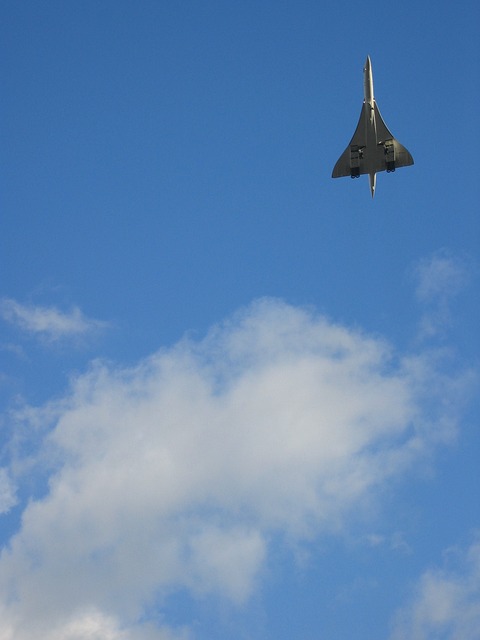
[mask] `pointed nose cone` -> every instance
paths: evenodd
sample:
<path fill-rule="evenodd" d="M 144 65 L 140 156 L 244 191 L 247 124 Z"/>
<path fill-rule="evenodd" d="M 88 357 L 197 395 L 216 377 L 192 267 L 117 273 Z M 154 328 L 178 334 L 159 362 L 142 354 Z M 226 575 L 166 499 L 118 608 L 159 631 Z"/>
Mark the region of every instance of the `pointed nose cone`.
<path fill-rule="evenodd" d="M 371 62 L 370 57 L 368 54 L 367 56 L 364 67 L 364 71 L 369 72 L 371 68 Z"/>

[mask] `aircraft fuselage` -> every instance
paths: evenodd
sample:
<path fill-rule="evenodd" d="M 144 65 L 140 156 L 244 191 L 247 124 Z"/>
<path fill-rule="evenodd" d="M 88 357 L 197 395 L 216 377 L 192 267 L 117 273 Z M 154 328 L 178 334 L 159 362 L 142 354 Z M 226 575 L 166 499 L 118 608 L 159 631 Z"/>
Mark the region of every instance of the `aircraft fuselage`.
<path fill-rule="evenodd" d="M 375 112 L 375 105 L 372 68 L 370 58 L 368 55 L 363 69 L 364 75 L 364 103 L 366 107 L 365 114 L 365 120 L 367 148 L 370 148 L 377 145 L 377 138 Z M 369 183 L 372 197 L 374 196 L 376 184 L 376 172 L 372 170 L 369 174 Z"/>

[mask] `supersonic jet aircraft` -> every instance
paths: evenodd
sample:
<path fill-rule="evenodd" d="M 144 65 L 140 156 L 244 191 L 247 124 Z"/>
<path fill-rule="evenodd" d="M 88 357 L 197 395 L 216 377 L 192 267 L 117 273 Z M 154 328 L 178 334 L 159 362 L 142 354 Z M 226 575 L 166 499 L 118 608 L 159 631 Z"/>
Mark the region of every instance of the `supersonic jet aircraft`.
<path fill-rule="evenodd" d="M 368 173 L 372 198 L 375 193 L 376 173 L 381 171 L 394 172 L 396 168 L 414 164 L 412 156 L 391 134 L 382 118 L 374 98 L 372 70 L 370 56 L 367 56 L 364 70 L 364 100 L 358 124 L 352 139 L 348 146 L 335 165 L 332 175 L 333 178 L 348 176 L 355 178 Z"/>

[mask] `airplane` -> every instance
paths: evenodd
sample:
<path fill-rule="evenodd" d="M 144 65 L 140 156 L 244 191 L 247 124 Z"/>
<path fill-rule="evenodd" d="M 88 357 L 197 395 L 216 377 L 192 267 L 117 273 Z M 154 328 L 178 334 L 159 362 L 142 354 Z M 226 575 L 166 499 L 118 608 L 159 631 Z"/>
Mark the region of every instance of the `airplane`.
<path fill-rule="evenodd" d="M 368 55 L 364 67 L 364 100 L 358 124 L 352 139 L 348 146 L 335 165 L 332 174 L 332 178 L 349 176 L 353 179 L 368 173 L 372 198 L 374 197 L 376 184 L 376 173 L 381 171 L 394 172 L 397 168 L 414 164 L 414 160 L 408 150 L 398 142 L 390 132 L 382 118 L 374 97 L 372 67 L 370 58 Z"/>

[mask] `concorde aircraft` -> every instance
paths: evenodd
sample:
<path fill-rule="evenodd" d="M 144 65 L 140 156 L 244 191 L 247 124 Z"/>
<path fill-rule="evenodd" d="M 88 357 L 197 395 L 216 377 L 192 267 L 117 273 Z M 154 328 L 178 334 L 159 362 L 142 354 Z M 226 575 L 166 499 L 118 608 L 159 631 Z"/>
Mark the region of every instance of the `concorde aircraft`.
<path fill-rule="evenodd" d="M 414 164 L 412 156 L 391 134 L 382 118 L 374 97 L 372 69 L 370 57 L 368 55 L 364 67 L 364 100 L 358 124 L 352 139 L 348 146 L 335 165 L 332 174 L 333 178 L 348 176 L 356 178 L 363 174 L 368 174 L 372 199 L 375 193 L 376 179 L 376 173 L 381 171 L 394 172 L 397 168 Z"/>

